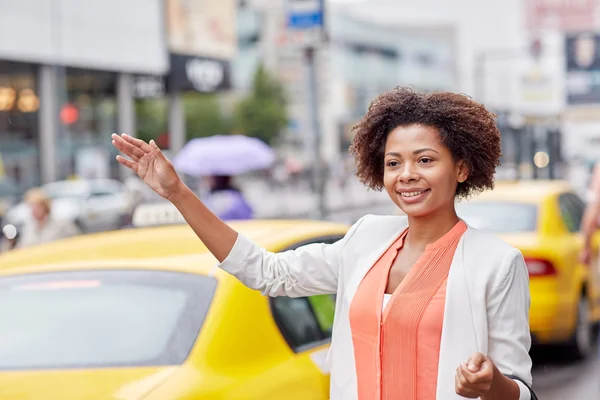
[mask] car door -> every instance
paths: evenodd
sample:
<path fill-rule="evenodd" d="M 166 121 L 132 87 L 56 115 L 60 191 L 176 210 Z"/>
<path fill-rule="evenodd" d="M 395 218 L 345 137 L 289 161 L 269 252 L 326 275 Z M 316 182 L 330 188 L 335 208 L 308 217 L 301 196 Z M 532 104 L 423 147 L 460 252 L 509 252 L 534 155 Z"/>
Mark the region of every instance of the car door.
<path fill-rule="evenodd" d="M 580 288 L 576 289 L 576 287 L 579 283 L 579 255 L 583 245 L 582 237 L 580 233 L 581 221 L 582 216 L 568 191 L 558 196 L 558 203 L 561 218 L 567 230 L 566 235 L 561 235 L 560 248 L 560 253 L 565 263 L 565 267 L 561 271 L 561 296 L 565 296 L 563 300 L 568 299 L 570 304 L 576 304 L 575 293 L 577 289 L 580 293 Z"/>
<path fill-rule="evenodd" d="M 114 216 L 112 214 L 110 204 L 113 197 L 112 193 L 100 187 L 93 187 L 85 200 L 85 213 L 84 213 L 88 231 L 102 231 L 112 228 Z"/>
<path fill-rule="evenodd" d="M 335 295 L 328 294 L 307 297 L 293 298 L 283 296 L 271 298 L 270 301 L 273 317 L 282 335 L 294 353 L 294 358 L 293 362 L 296 366 L 295 371 L 297 379 L 292 383 L 297 391 L 293 399 L 321 399 L 325 400 L 329 398 L 329 371 L 326 363 L 326 359 L 331 339 L 335 306 Z M 342 238 L 339 234 L 297 243 L 289 249 L 293 249 L 311 243 L 332 243 Z"/>
<path fill-rule="evenodd" d="M 583 275 L 587 276 L 588 292 L 590 297 L 593 315 L 596 321 L 600 320 L 600 261 L 598 257 L 598 248 L 595 246 L 590 266 L 586 266 L 580 265 L 579 267 L 584 269 Z M 578 244 L 583 245 L 583 236 L 581 233 L 581 224 L 586 206 L 583 200 L 576 193 L 568 193 L 567 198 L 570 202 L 572 211 L 578 223 L 576 227 L 578 230 Z"/>
<path fill-rule="evenodd" d="M 86 202 L 86 213 L 90 229 L 95 231 L 116 229 L 121 226 L 125 209 L 123 195 L 116 187 L 108 182 L 95 182 L 91 185 L 90 192 Z"/>
<path fill-rule="evenodd" d="M 597 267 L 598 259 L 597 254 L 593 257 L 592 264 L 592 268 L 583 266 L 579 261 L 579 256 L 580 252 L 583 247 L 583 236 L 581 233 L 581 225 L 583 216 L 585 209 L 585 203 L 574 193 L 569 192 L 559 195 L 559 206 L 563 220 L 569 231 L 566 256 L 569 260 L 572 267 L 568 276 L 570 283 L 571 292 L 569 294 L 574 301 L 578 300 L 577 296 L 581 295 L 582 279 L 586 282 L 588 291 L 592 305 L 595 309 L 595 314 L 598 315 L 598 301 L 600 281 Z"/>

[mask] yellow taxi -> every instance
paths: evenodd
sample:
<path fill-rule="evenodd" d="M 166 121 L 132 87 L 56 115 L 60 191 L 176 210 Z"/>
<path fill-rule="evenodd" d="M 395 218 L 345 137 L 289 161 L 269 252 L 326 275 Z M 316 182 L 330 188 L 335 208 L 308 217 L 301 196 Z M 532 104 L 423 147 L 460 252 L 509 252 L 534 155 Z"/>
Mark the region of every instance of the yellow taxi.
<path fill-rule="evenodd" d="M 457 213 L 473 227 L 496 233 L 510 244 L 520 249 L 524 256 L 529 271 L 531 296 L 530 321 L 532 336 L 535 344 L 563 344 L 569 346 L 571 353 L 577 358 L 586 356 L 592 349 L 594 327 L 600 320 L 600 278 L 597 256 L 589 267 L 580 263 L 579 256 L 583 246 L 583 237 L 580 233 L 580 226 L 585 207 L 584 203 L 566 181 L 534 181 L 508 182 L 498 183 L 493 191 L 485 192 L 468 200 L 457 203 Z"/>
<path fill-rule="evenodd" d="M 245 287 L 234 278 L 216 267 L 216 261 L 186 224 L 146 228 L 139 228 L 75 237 L 32 248 L 14 251 L 0 256 L 0 399 L 23 400 L 43 399 L 80 400 L 108 399 L 123 400 L 229 399 L 314 400 L 329 398 L 329 375 L 325 361 L 331 335 L 335 298 L 328 295 L 303 298 L 269 298 Z M 280 221 L 249 221 L 230 223 L 233 227 L 269 250 L 281 251 L 312 242 L 334 242 L 344 235 L 349 226 L 330 222 Z"/>

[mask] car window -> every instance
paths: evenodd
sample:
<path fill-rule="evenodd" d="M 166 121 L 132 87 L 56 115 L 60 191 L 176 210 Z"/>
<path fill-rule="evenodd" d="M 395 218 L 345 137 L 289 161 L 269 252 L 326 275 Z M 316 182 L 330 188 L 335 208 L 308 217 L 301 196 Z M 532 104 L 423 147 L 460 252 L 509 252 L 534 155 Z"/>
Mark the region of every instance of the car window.
<path fill-rule="evenodd" d="M 335 302 L 336 300 L 334 295 L 324 294 L 326 295 L 317 295 L 309 297 L 308 298 L 310 304 L 316 317 L 319 327 L 323 333 L 325 338 L 331 338 L 335 309 Z"/>
<path fill-rule="evenodd" d="M 571 207 L 575 215 L 577 230 L 580 231 L 583 218 L 585 211 L 585 204 L 579 196 L 574 193 L 567 193 L 567 197 L 571 203 Z"/>
<path fill-rule="evenodd" d="M 103 189 L 99 188 L 97 189 L 93 189 L 90 194 L 93 197 L 101 197 L 112 196 L 116 193 Z"/>
<path fill-rule="evenodd" d="M 471 226 L 477 229 L 498 233 L 531 232 L 535 231 L 537 228 L 538 209 L 537 205 L 524 203 L 510 202 L 466 201 L 455 204 L 458 216 Z"/>
<path fill-rule="evenodd" d="M 326 337 L 320 327 L 319 323 L 308 298 L 304 297 L 298 298 L 292 298 L 283 296 L 273 298 L 271 302 L 274 318 L 282 334 L 288 343 L 295 351 L 299 351 L 323 341 Z"/>
<path fill-rule="evenodd" d="M 103 181 L 96 181 L 92 182 L 91 187 L 91 193 L 101 193 L 116 194 L 124 191 L 124 186 L 120 182 L 101 180 Z"/>
<path fill-rule="evenodd" d="M 283 336 L 294 351 L 300 351 L 318 345 L 331 338 L 335 309 L 335 295 L 326 294 L 300 298 L 276 297 L 271 299 L 271 305 L 274 318 Z M 314 243 L 322 243 L 331 244 L 341 239 L 343 235 L 331 235 L 301 242 L 287 248 L 294 249 L 303 245 Z"/>
<path fill-rule="evenodd" d="M 85 271 L 49 273 L 21 276 L 0 279 L 0 370 L 131 367 L 181 364 L 185 361 L 199 333 L 216 288 L 216 279 L 207 276 L 159 271 L 142 271 L 120 270 L 116 271 Z"/>
<path fill-rule="evenodd" d="M 577 232 L 580 230 L 585 206 L 583 202 L 578 196 L 572 193 L 563 193 L 558 197 L 559 206 L 562 218 L 567 228 L 570 232 Z"/>
<path fill-rule="evenodd" d="M 87 195 L 89 190 L 88 186 L 84 184 L 79 182 L 67 183 L 59 182 L 43 185 L 43 190 L 50 199 L 69 198 L 83 198 Z"/>

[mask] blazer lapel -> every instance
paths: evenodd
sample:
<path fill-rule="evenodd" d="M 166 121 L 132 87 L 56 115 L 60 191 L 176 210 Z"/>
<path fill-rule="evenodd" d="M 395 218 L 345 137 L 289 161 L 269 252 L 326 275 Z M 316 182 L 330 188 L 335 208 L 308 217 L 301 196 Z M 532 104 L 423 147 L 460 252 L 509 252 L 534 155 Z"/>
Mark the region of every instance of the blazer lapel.
<path fill-rule="evenodd" d="M 451 266 L 448 278 L 446 299 L 439 357 L 437 395 L 437 399 L 463 399 L 455 394 L 455 373 L 461 362 L 466 361 L 470 355 L 478 350 L 478 344 L 473 319 L 473 313 L 471 307 L 469 291 L 464 266 L 465 238 L 468 234 L 467 230 L 460 241 Z"/>
<path fill-rule="evenodd" d="M 399 237 L 407 227 L 407 223 L 399 225 L 397 225 L 389 231 L 389 234 L 385 235 L 385 241 L 380 246 L 376 246 L 375 250 L 357 259 L 355 267 L 349 275 L 345 289 L 345 295 L 349 305 L 350 304 L 361 281 L 376 262 Z"/>

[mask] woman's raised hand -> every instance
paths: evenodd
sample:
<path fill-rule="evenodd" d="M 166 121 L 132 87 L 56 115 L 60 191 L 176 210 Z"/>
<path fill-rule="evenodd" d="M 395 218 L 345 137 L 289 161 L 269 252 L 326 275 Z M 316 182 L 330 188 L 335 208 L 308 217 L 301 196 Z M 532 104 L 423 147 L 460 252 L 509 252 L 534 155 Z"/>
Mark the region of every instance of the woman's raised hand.
<path fill-rule="evenodd" d="M 152 139 L 149 144 L 144 141 L 125 134 L 120 135 L 112 134 L 112 143 L 126 158 L 120 155 L 117 156 L 117 161 L 135 172 L 148 186 L 165 199 L 169 200 L 172 195 L 183 186 L 183 185 L 173 166 L 158 147 Z"/>

